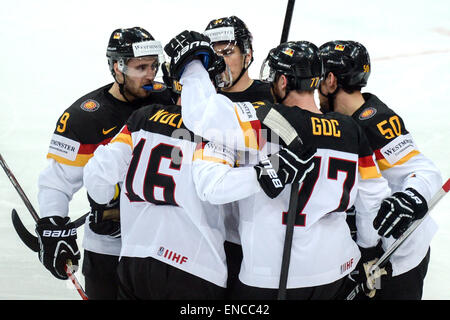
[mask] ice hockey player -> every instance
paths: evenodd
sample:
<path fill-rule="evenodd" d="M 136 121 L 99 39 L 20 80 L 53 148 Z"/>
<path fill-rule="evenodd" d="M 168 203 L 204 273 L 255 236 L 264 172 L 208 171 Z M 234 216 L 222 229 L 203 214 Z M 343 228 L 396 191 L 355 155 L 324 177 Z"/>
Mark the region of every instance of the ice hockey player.
<path fill-rule="evenodd" d="M 156 41 L 149 32 L 139 27 L 114 30 L 110 37 L 106 53 L 110 71 L 114 78 L 114 83 L 106 85 L 81 97 L 62 113 L 58 121 L 51 139 L 48 155 L 48 166 L 40 173 L 38 198 L 41 216 L 35 227 L 40 243 L 39 259 L 50 272 L 58 279 L 68 279 L 64 269 L 67 260 L 71 260 L 73 266 L 77 267 L 80 255 L 77 243 L 76 229 L 70 221 L 69 212 L 69 204 L 74 194 L 83 186 L 83 168 L 98 146 L 106 144 L 116 135 L 134 110 L 150 103 L 171 101 L 170 94 L 163 84 L 154 81 L 163 52 L 160 42 Z M 107 206 L 97 204 L 90 199 L 91 211 L 84 230 L 83 246 L 84 250 L 83 265 L 83 274 L 85 278 L 85 289 L 89 299 L 115 299 L 117 294 L 117 280 L 116 269 L 121 246 L 120 225 L 116 218 L 108 220 L 103 219 L 103 210 L 115 210 L 119 204 L 117 196 L 114 201 Z M 48 237 L 48 230 L 55 231 L 60 237 Z"/>
<path fill-rule="evenodd" d="M 365 133 L 372 148 L 375 152 L 377 162 L 383 176 L 387 179 L 393 194 L 384 200 L 373 225 L 383 237 L 381 246 L 384 251 L 405 231 L 412 221 L 427 216 L 419 227 L 391 258 L 387 270 L 387 276 L 381 277 L 380 289 L 376 291 L 375 299 L 385 300 L 400 299 L 414 300 L 421 299 L 424 280 L 430 257 L 430 243 L 438 226 L 427 213 L 428 208 L 427 203 L 442 184 L 442 178 L 439 171 L 432 162 L 420 152 L 411 134 L 406 128 L 403 119 L 376 96 L 370 93 L 361 93 L 361 88 L 367 85 L 371 70 L 369 53 L 362 44 L 354 41 L 331 41 L 323 44 L 320 48 L 325 70 L 325 77 L 319 86 L 321 110 L 325 112 L 332 111 L 351 116 L 359 125 Z M 362 263 L 378 258 L 383 252 L 366 252 Z"/>
<path fill-rule="evenodd" d="M 197 58 L 213 55 L 206 44 L 197 46 L 197 42 L 209 41 L 197 33 L 184 31 L 169 42 L 172 46 L 171 50 L 165 47 L 166 52 L 172 59 L 174 74 L 180 76 L 183 87 L 182 98 L 182 107 L 184 123 L 197 134 L 207 135 L 206 139 L 217 142 L 204 144 L 203 155 L 194 162 L 194 180 L 200 197 L 212 203 L 218 204 L 239 200 L 239 231 L 244 254 L 237 287 L 232 298 L 237 299 L 276 299 L 279 282 L 285 225 L 285 214 L 288 210 L 290 188 L 283 189 L 284 170 L 275 171 L 277 175 L 266 175 L 271 165 L 278 162 L 278 168 L 287 167 L 286 163 L 307 162 L 305 158 L 284 153 L 285 159 L 281 159 L 280 154 L 288 149 L 282 147 L 277 156 L 267 154 L 268 150 L 276 151 L 277 146 L 259 139 L 256 129 L 254 137 L 248 128 L 257 128 L 269 118 L 271 122 L 280 122 L 280 117 L 289 120 L 303 142 L 305 151 L 309 148 L 318 149 L 313 159 L 314 166 L 310 166 L 299 191 L 295 232 L 291 255 L 287 299 L 333 299 L 346 280 L 346 275 L 353 270 L 360 257 L 358 246 L 352 239 L 346 221 L 345 210 L 353 204 L 359 208 L 358 216 L 361 226 L 368 226 L 365 230 L 360 229 L 359 244 L 364 247 L 375 245 L 379 237 L 371 224 L 378 210 L 381 199 L 389 194 L 387 183 L 381 176 L 374 162 L 373 153 L 359 127 L 348 117 L 336 114 L 323 116 L 314 103 L 314 91 L 317 87 L 322 73 L 322 63 L 315 45 L 305 41 L 285 43 L 271 50 L 262 69 L 267 81 L 272 85 L 277 101 L 282 101 L 284 105 L 267 102 L 255 106 L 250 103 L 235 103 L 215 92 L 203 63 Z M 220 161 L 220 145 L 242 149 L 248 148 L 261 149 L 254 160 L 255 167 L 234 168 Z M 256 192 L 246 181 L 256 174 L 262 191 Z M 208 134 L 214 130 L 228 132 L 228 138 Z M 272 182 L 279 177 L 281 187 Z M 230 135 L 236 140 L 230 142 Z"/>
<path fill-rule="evenodd" d="M 210 39 L 216 54 L 223 57 L 227 67 L 229 67 L 231 74 L 230 82 L 223 88 L 218 88 L 219 92 L 235 102 L 244 101 L 255 102 L 265 100 L 275 102 L 271 90 L 270 85 L 259 80 L 250 78 L 249 73 L 249 68 L 253 61 L 253 47 L 252 45 L 253 37 L 250 31 L 244 22 L 239 18 L 235 16 L 230 16 L 211 20 L 208 24 L 204 32 Z M 227 261 L 228 272 L 227 291 L 230 291 L 237 279 L 242 259 L 242 249 L 240 245 L 238 230 L 238 210 L 237 203 L 224 204 L 222 208 L 228 211 L 225 215 L 225 222 L 227 239 L 224 244 Z M 245 161 L 249 156 L 246 153 L 242 152 L 237 156 L 239 165 L 244 165 Z"/>
<path fill-rule="evenodd" d="M 111 201 L 116 183 L 124 182 L 120 197 L 122 246 L 118 271 L 120 284 L 119 299 L 224 299 L 227 275 L 224 247 L 225 233 L 224 220 L 218 207 L 200 199 L 195 191 L 192 175 L 192 160 L 197 149 L 197 145 L 201 140 L 184 127 L 179 100 L 176 104 L 155 104 L 144 107 L 133 113 L 118 135 L 106 146 L 99 146 L 84 169 L 84 183 L 90 196 L 98 203 L 106 204 Z M 256 174 L 252 180 L 257 185 Z M 174 84 L 173 89 L 178 90 L 178 86 Z M 169 73 L 167 79 L 171 79 Z"/>

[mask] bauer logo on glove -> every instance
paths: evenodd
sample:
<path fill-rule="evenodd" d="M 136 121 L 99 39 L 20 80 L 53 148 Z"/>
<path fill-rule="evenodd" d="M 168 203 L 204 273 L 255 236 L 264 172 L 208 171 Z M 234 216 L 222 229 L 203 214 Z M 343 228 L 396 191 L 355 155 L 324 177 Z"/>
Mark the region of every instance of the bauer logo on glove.
<path fill-rule="evenodd" d="M 61 230 L 43 230 L 42 232 L 42 236 L 45 237 L 51 237 L 60 238 L 75 236 L 77 235 L 77 229 L 75 228 L 71 229 Z"/>

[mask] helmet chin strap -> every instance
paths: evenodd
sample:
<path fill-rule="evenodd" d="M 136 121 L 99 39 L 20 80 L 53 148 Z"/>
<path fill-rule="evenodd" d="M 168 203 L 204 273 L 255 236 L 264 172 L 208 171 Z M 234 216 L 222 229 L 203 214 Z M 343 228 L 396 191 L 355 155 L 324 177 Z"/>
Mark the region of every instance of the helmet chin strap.
<path fill-rule="evenodd" d="M 244 58 L 244 65 L 239 75 L 236 79 L 237 80 L 233 81 L 231 86 L 227 88 L 232 88 L 234 85 L 238 83 L 238 82 L 244 74 L 248 69 L 252 63 L 254 59 L 253 60 L 253 55 L 248 65 L 247 66 L 246 68 L 245 65 L 245 59 L 247 58 Z"/>
<path fill-rule="evenodd" d="M 284 97 L 282 98 L 277 94 L 274 87 L 273 82 L 271 84 L 273 94 L 274 94 L 275 99 L 277 103 L 283 103 L 283 102 L 287 97 L 290 91 L 291 90 L 286 88 L 286 91 Z"/>
<path fill-rule="evenodd" d="M 270 83 L 273 94 L 277 103 L 283 103 L 283 102 L 287 97 L 289 93 L 291 90 L 288 84 L 286 85 L 286 89 L 284 97 L 282 98 L 278 95 L 275 89 L 274 83 L 277 81 L 274 81 Z M 276 79 L 280 79 L 278 78 L 276 77 Z"/>
<path fill-rule="evenodd" d="M 126 96 L 124 90 L 124 88 L 126 80 L 126 76 L 123 72 L 123 83 L 119 83 L 116 78 L 116 82 L 118 83 L 119 87 L 119 91 L 123 97 L 126 101 L 126 102 L 131 103 L 131 102 Z"/>
<path fill-rule="evenodd" d="M 334 92 L 328 94 L 324 94 L 322 90 L 321 91 L 321 87 L 319 84 L 319 92 L 328 99 L 328 105 L 329 111 L 334 112 L 334 102 L 337 94 L 340 88 L 338 85 Z"/>

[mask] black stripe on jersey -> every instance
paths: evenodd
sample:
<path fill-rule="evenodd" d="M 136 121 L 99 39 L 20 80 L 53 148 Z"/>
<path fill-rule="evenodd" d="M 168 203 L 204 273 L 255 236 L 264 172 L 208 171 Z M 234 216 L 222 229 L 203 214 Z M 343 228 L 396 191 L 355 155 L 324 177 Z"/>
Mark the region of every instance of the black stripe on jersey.
<path fill-rule="evenodd" d="M 363 134 L 361 129 L 352 118 L 338 113 L 332 112 L 325 114 L 319 114 L 304 110 L 298 107 L 288 107 L 281 104 L 275 104 L 271 106 L 276 109 L 282 115 L 286 118 L 295 129 L 305 144 L 312 144 L 315 148 L 327 149 L 358 154 L 361 157 L 372 155 L 373 152 Z M 266 104 L 258 107 L 261 108 L 269 108 Z"/>
<path fill-rule="evenodd" d="M 152 103 L 170 103 L 170 94 L 168 90 L 161 92 L 151 94 L 147 98 L 137 100 L 131 103 L 121 101 L 115 98 L 109 93 L 112 83 L 110 83 L 91 92 L 81 97 L 72 104 L 62 115 L 58 120 L 54 133 L 79 142 L 82 144 L 91 144 L 95 145 L 100 143 L 106 139 L 114 137 L 119 131 L 133 112 L 137 109 L 145 105 Z"/>
<path fill-rule="evenodd" d="M 129 132 L 135 132 L 141 130 L 141 129 L 150 132 L 156 133 L 175 138 L 180 139 L 199 142 L 201 139 L 195 135 L 184 126 L 181 114 L 181 106 L 173 105 L 151 104 L 153 105 L 146 106 L 134 112 L 128 120 L 127 125 Z"/>
<path fill-rule="evenodd" d="M 272 93 L 270 84 L 265 83 L 258 80 L 254 80 L 250 87 L 243 91 L 239 92 L 231 92 L 219 91 L 219 93 L 224 95 L 234 102 L 254 102 L 268 100 L 266 101 L 275 102 L 274 97 Z"/>

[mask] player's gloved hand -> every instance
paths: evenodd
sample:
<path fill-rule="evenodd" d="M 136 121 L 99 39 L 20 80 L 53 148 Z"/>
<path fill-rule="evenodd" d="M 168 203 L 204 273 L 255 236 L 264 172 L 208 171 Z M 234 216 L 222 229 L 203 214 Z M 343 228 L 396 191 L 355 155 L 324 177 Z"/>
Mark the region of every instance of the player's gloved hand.
<path fill-rule="evenodd" d="M 78 267 L 78 262 L 80 258 L 80 253 L 76 242 L 77 236 L 77 230 L 71 221 L 69 217 L 51 216 L 39 219 L 36 225 L 36 230 L 40 247 L 39 255 L 39 259 L 43 264 L 56 278 L 64 280 L 68 278 L 68 277 L 64 269 L 69 259 L 74 267 Z"/>
<path fill-rule="evenodd" d="M 377 215 L 374 220 L 373 223 L 374 228 L 378 230 L 378 234 L 384 237 L 388 237 L 392 235 L 395 239 L 399 238 L 406 230 L 413 221 L 424 217 L 428 210 L 428 206 L 426 201 L 422 195 L 412 188 L 408 188 L 404 191 L 395 193 L 391 196 L 383 200 Z"/>
<path fill-rule="evenodd" d="M 369 274 L 372 267 L 384 253 L 384 251 L 381 246 L 381 240 L 377 246 L 367 248 L 359 247 L 361 253 L 361 257 L 357 265 L 353 271 L 349 274 L 349 278 L 357 284 L 361 283 L 365 284 L 364 288 L 364 292 L 368 297 L 373 298 L 379 285 L 381 277 L 387 275 L 387 271 L 383 268 L 377 269 L 374 274 Z"/>
<path fill-rule="evenodd" d="M 170 40 L 168 44 L 164 48 L 164 50 L 171 59 L 170 62 L 170 73 L 176 80 L 180 79 L 186 65 L 194 59 L 199 59 L 207 70 L 211 68 L 218 57 L 215 53 L 210 41 L 209 37 L 198 32 L 185 30 Z"/>
<path fill-rule="evenodd" d="M 94 201 L 88 194 L 88 198 L 91 208 L 91 210 L 88 217 L 90 229 L 94 232 L 101 235 L 106 235 L 114 238 L 118 238 L 121 236 L 120 223 L 120 187 L 116 184 L 116 191 L 113 199 L 109 203 L 105 204 L 99 204 Z"/>
<path fill-rule="evenodd" d="M 286 185 L 295 182 L 302 182 L 306 176 L 314 167 L 313 159 L 316 149 L 312 148 L 304 148 L 302 152 L 295 153 L 286 148 L 282 148 L 279 152 L 273 154 L 262 160 L 258 164 L 254 166 L 257 175 L 257 179 L 264 192 L 271 198 L 277 197 L 282 191 Z"/>

